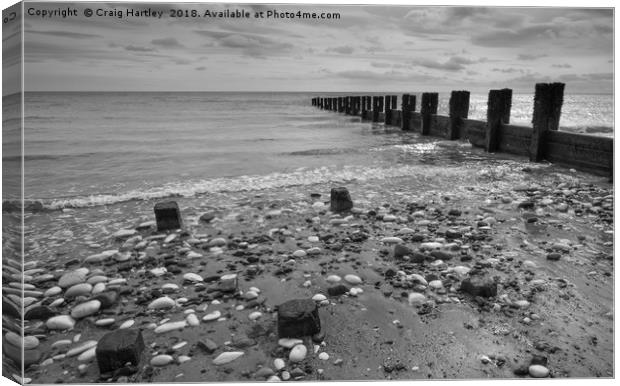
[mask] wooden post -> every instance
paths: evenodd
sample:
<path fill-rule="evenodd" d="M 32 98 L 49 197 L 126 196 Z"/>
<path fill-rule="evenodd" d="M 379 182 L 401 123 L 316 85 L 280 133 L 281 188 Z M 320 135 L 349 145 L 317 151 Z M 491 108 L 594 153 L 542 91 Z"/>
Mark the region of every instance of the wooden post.
<path fill-rule="evenodd" d="M 367 102 L 366 110 L 372 110 L 372 97 L 370 96 L 366 96 L 366 104 Z"/>
<path fill-rule="evenodd" d="M 402 113 L 402 130 L 406 131 L 410 130 L 410 123 L 412 115 L 411 113 L 415 111 L 416 99 L 416 95 L 404 94 L 402 98 L 402 107 L 401 105 Z"/>
<path fill-rule="evenodd" d="M 564 87 L 565 83 L 539 83 L 535 85 L 534 108 L 532 121 L 533 125 L 533 129 L 529 151 L 530 161 L 539 162 L 543 160 L 545 155 L 545 135 L 548 130 L 558 130 L 563 100 Z"/>
<path fill-rule="evenodd" d="M 421 131 L 422 135 L 430 135 L 430 128 L 432 120 L 432 115 L 437 114 L 438 100 L 438 93 L 423 93 L 422 96 L 421 106 L 422 124 L 422 129 Z"/>
<path fill-rule="evenodd" d="M 391 113 L 390 109 L 391 105 L 390 99 L 391 101 L 391 96 L 389 95 L 385 95 L 383 100 L 385 101 L 384 106 L 385 106 L 384 123 L 387 125 L 391 124 Z"/>
<path fill-rule="evenodd" d="M 355 115 L 360 115 L 361 107 L 361 96 L 356 96 L 355 99 Z"/>
<path fill-rule="evenodd" d="M 470 95 L 469 91 L 452 91 L 449 103 L 449 108 L 450 124 L 448 130 L 448 139 L 455 140 L 460 137 L 460 132 L 463 122 L 468 116 Z"/>
<path fill-rule="evenodd" d="M 372 121 L 374 122 L 378 122 L 379 120 L 379 115 L 383 110 L 383 98 L 379 96 L 374 96 L 373 99 L 373 117 Z"/>
<path fill-rule="evenodd" d="M 490 90 L 488 100 L 487 119 L 485 145 L 486 152 L 496 152 L 499 144 L 498 131 L 501 125 L 509 123 L 512 94 L 512 89 L 503 89 L 499 90 Z"/>
<path fill-rule="evenodd" d="M 363 120 L 365 114 L 366 108 L 366 96 L 362 96 L 361 99 L 361 114 Z"/>
<path fill-rule="evenodd" d="M 342 106 L 343 104 L 342 97 L 337 97 L 337 110 L 338 112 L 342 112 Z"/>
<path fill-rule="evenodd" d="M 391 109 L 396 110 L 397 108 L 397 95 L 392 95 L 391 98 Z"/>

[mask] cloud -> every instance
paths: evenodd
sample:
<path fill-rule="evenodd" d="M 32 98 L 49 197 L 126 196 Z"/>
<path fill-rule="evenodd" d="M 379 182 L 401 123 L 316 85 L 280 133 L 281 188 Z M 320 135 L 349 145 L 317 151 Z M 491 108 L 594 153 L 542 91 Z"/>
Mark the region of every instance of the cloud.
<path fill-rule="evenodd" d="M 85 39 L 96 38 L 101 37 L 101 35 L 81 33 L 65 31 L 35 31 L 27 30 L 27 34 L 33 33 L 34 34 L 40 34 L 50 36 L 63 37 L 77 39 Z"/>
<path fill-rule="evenodd" d="M 327 49 L 326 52 L 334 52 L 339 54 L 348 55 L 352 54 L 354 52 L 354 48 L 350 46 L 340 46 L 338 47 L 332 47 Z"/>
<path fill-rule="evenodd" d="M 392 67 L 392 65 L 391 63 L 379 62 L 372 62 L 369 64 L 373 67 L 378 68 L 387 68 Z"/>
<path fill-rule="evenodd" d="M 503 69 L 497 68 L 493 68 L 492 70 L 493 72 L 510 73 L 517 73 L 517 72 L 521 73 L 525 72 L 521 69 L 513 68 L 501 68 Z"/>
<path fill-rule="evenodd" d="M 467 65 L 477 63 L 485 60 L 483 59 L 475 60 L 462 57 L 458 56 L 453 56 L 443 63 L 434 60 L 426 59 L 417 59 L 410 62 L 414 65 L 432 69 L 444 70 L 449 71 L 459 71 L 465 69 Z"/>
<path fill-rule="evenodd" d="M 169 37 L 171 38 L 167 38 L 155 39 L 151 41 L 151 44 L 167 48 L 171 48 L 182 47 L 184 46 L 178 42 L 176 38 L 175 38 Z"/>
<path fill-rule="evenodd" d="M 559 68 L 571 68 L 573 67 L 569 64 L 553 64 L 552 67 Z"/>
<path fill-rule="evenodd" d="M 199 66 L 201 67 L 197 67 L 194 69 L 198 71 L 202 71 L 206 70 L 206 67 L 205 66 Z"/>
<path fill-rule="evenodd" d="M 240 33 L 234 33 L 221 31 L 203 30 L 196 30 L 194 33 L 214 39 L 219 47 L 239 49 L 243 55 L 258 58 L 263 58 L 272 55 L 277 55 L 283 53 L 288 52 L 293 48 L 293 44 L 278 41 L 264 36 Z"/>
<path fill-rule="evenodd" d="M 130 46 L 125 46 L 124 49 L 128 51 L 141 52 L 150 52 L 155 51 L 155 49 L 150 47 L 143 47 L 139 46 L 129 45 Z"/>
<path fill-rule="evenodd" d="M 518 60 L 522 60 L 527 61 L 534 60 L 540 58 L 549 56 L 546 54 L 519 54 L 517 57 Z"/>

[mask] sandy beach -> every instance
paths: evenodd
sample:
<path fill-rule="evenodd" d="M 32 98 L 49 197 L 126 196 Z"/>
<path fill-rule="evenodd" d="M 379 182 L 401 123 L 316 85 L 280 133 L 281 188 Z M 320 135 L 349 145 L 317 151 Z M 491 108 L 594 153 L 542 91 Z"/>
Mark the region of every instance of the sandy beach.
<path fill-rule="evenodd" d="M 27 251 L 26 276 L 27 297 L 25 334 L 38 342 L 27 354 L 26 376 L 32 383 L 151 382 L 195 382 L 281 380 L 477 379 L 528 377 L 613 377 L 613 186 L 605 179 L 546 164 L 526 164 L 508 159 L 474 170 L 429 165 L 425 176 L 348 180 L 334 183 L 251 191 L 225 192 L 175 200 L 180 206 L 185 228 L 176 232 L 158 233 L 154 227 L 153 207 L 157 201 L 135 201 L 91 208 L 26 214 Z M 124 328 L 140 330 L 145 344 L 138 365 L 101 374 L 95 356 L 95 345 L 105 334 Z M 319 311 L 322 336 L 304 337 L 301 342 L 278 340 L 277 307 L 290 299 L 315 299 Z M 350 212 L 330 213 L 330 188 L 346 186 L 355 205 Z M 87 283 L 88 291 L 68 295 L 67 278 L 72 271 L 78 287 Z M 76 315 L 70 328 L 50 326 L 52 317 Z M 470 283 L 479 280 L 497 292 L 473 294 Z M 76 314 L 77 305 L 99 300 L 94 310 Z M 307 348 L 300 358 L 290 352 L 295 342 Z M 12 363 L 5 361 L 5 375 L 11 376 Z M 4 243 L 5 262 L 10 253 L 10 243 Z M 28 227 L 34 220 L 44 234 Z M 5 287 L 12 285 L 5 270 Z"/>

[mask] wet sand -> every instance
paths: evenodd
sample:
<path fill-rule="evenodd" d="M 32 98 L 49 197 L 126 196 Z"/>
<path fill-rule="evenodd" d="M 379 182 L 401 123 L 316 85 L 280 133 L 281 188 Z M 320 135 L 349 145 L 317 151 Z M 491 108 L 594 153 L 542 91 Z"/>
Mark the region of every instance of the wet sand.
<path fill-rule="evenodd" d="M 48 230 L 44 235 L 35 235 L 37 229 L 29 228 L 30 268 L 44 268 L 26 280 L 43 292 L 56 285 L 61 276 L 71 269 L 88 268 L 88 276 L 105 275 L 106 291 L 118 292 L 118 300 L 96 314 L 79 319 L 71 331 L 48 331 L 43 320 L 26 320 L 25 335 L 38 337 L 40 358 L 25 371 L 32 383 L 149 382 L 204 382 L 278 379 L 321 380 L 466 379 L 526 377 L 529 364 L 544 361 L 550 377 L 613 377 L 613 187 L 603 179 L 554 166 L 505 162 L 474 170 L 430 166 L 426 177 L 416 176 L 293 187 L 261 191 L 223 193 L 193 198 L 177 198 L 186 227 L 168 242 L 152 227 L 140 228 L 131 236 L 113 237 L 114 233 L 153 220 L 153 201 L 138 201 L 97 208 L 29 214 L 25 224 Z M 100 374 L 96 361 L 62 357 L 68 350 L 90 340 L 97 340 L 129 319 L 142 331 L 146 348 L 138 367 L 122 374 Z M 318 306 L 324 339 L 321 344 L 304 337 L 308 353 L 303 362 L 291 363 L 288 350 L 277 343 L 276 306 L 290 299 L 310 298 L 321 293 L 329 299 Z M 474 274 L 497 283 L 497 297 L 475 297 L 460 288 L 463 280 Z M 346 185 L 354 202 L 354 211 L 340 214 L 329 212 L 330 187 Z M 359 293 L 328 297 L 329 275 L 361 277 L 362 284 L 341 283 Z M 166 320 L 173 322 L 185 320 L 193 309 L 201 324 L 157 335 L 153 329 Z M 394 256 L 394 246 L 383 238 L 398 237 L 411 253 L 426 255 L 425 262 Z M 93 295 L 87 294 L 50 308 L 54 313 L 66 314 Z M 219 292 L 221 275 L 238 274 L 238 290 L 233 293 Z M 148 304 L 162 295 L 177 301 L 174 307 L 164 310 L 148 310 Z M 245 353 L 230 363 L 216 366 L 212 360 L 227 350 Z M 100 263 L 84 263 L 90 255 L 117 249 L 121 252 Z M 151 357 L 167 353 L 174 361 L 164 366 L 150 366 Z M 64 296 L 37 297 L 29 307 L 49 304 Z M 187 273 L 199 274 L 206 281 L 192 284 L 182 278 Z M 114 318 L 114 324 L 101 328 L 93 323 L 104 318 Z M 220 310 L 220 320 L 202 321 L 204 315 Z M 257 299 L 246 299 L 251 286 L 260 290 Z M 278 371 L 274 365 L 275 358 L 284 358 L 285 368 Z M 218 346 L 212 353 L 204 348 L 207 338 Z M 52 343 L 70 338 L 70 345 L 53 348 Z M 178 284 L 178 290 L 161 291 L 164 284 Z M 410 293 L 423 294 L 423 300 L 410 302 Z M 158 277 L 150 271 L 164 267 L 168 271 Z M 214 216 L 209 222 L 199 220 L 207 211 Z M 559 260 L 548 260 L 549 253 L 559 253 Z M 262 313 L 255 321 L 248 318 L 252 312 Z M 38 281 L 37 276 L 52 274 L 48 280 Z M 122 277 L 127 283 L 109 284 Z M 328 353 L 328 360 L 319 359 L 320 353 Z M 181 342 L 188 342 L 177 349 L 171 348 Z"/>

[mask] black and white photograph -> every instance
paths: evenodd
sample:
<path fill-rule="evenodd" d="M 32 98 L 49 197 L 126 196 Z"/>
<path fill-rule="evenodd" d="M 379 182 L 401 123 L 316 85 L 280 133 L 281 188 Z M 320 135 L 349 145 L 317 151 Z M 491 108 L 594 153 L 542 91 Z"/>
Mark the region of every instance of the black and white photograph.
<path fill-rule="evenodd" d="M 614 171 L 614 6 L 611 1 L 564 5 L 399 4 L 176 2 L 3 2 L 2 62 L 2 376 L 18 384 L 316 382 L 478 381 L 577 379 L 609 383 L 615 378 Z"/>

